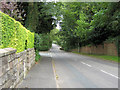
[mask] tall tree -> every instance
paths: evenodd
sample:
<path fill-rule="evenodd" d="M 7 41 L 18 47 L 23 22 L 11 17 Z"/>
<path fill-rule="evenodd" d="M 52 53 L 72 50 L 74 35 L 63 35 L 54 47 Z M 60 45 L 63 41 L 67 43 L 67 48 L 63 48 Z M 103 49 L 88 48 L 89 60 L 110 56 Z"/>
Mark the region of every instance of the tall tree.
<path fill-rule="evenodd" d="M 15 2 L 12 0 L 9 2 L 5 1 L 7 0 L 4 0 L 0 1 L 0 11 L 1 11 L 7 14 L 11 17 L 17 20 L 18 22 L 19 20 L 22 24 L 24 20 L 26 15 L 25 11 L 23 7 L 23 3 L 21 2 L 22 3 L 18 2 Z"/>
<path fill-rule="evenodd" d="M 103 3 L 104 2 L 90 3 L 83 3 L 79 2 L 75 3 L 76 2 L 72 3 L 63 3 L 61 10 L 62 12 L 63 17 L 62 21 L 61 26 L 62 27 L 60 33 L 61 43 L 64 48 L 69 48 L 67 49 L 74 47 L 79 43 L 81 45 L 95 44 L 94 45 L 100 44 L 106 40 L 110 37 L 114 37 L 120 35 L 120 27 L 119 22 L 120 2 L 112 3 L 107 3 L 109 2 Z"/>
<path fill-rule="evenodd" d="M 38 7 L 38 3 L 36 2 L 28 2 L 27 15 L 27 17 L 25 23 L 26 28 L 30 30 L 31 31 L 36 31 L 38 23 L 38 18 L 39 20 L 38 16 L 39 14 Z"/>

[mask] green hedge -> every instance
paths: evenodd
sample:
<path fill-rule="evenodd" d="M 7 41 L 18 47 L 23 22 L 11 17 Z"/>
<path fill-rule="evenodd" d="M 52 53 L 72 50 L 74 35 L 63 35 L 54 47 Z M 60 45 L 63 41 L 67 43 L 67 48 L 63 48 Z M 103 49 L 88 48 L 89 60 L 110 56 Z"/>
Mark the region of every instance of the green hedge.
<path fill-rule="evenodd" d="M 23 26 L 22 24 L 9 16 L 1 12 L 0 13 L 0 27 L 1 25 L 0 32 L 1 36 L 0 41 L 1 41 L 0 46 L 0 48 L 5 48 L 9 47 L 17 49 L 17 53 L 20 52 L 24 51 L 26 49 L 35 47 L 34 46 L 34 33 L 31 32 L 24 27 Z"/>
<path fill-rule="evenodd" d="M 46 51 L 50 49 L 52 45 L 52 39 L 49 33 L 47 34 L 39 34 L 35 33 L 35 49 L 39 51 Z"/>

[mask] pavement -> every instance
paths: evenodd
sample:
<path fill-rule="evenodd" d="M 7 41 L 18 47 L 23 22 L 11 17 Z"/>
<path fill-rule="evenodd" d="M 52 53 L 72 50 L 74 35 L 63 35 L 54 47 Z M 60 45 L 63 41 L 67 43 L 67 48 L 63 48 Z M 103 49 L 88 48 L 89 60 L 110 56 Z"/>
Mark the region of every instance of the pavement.
<path fill-rule="evenodd" d="M 118 75 L 118 63 L 107 61 L 90 57 L 72 53 L 70 52 L 66 52 L 62 50 L 58 49 L 61 48 L 57 45 L 53 44 L 51 49 L 49 51 L 45 52 L 40 52 L 40 54 L 42 57 L 39 63 L 33 66 L 33 68 L 31 69 L 26 77 L 18 87 L 21 88 L 26 88 L 24 87 L 31 88 L 118 88 L 118 81 L 120 78 Z"/>
<path fill-rule="evenodd" d="M 28 73 L 26 77 L 17 87 L 18 88 L 56 88 L 56 83 L 53 71 L 53 69 L 51 61 L 52 60 L 51 57 L 42 56 L 41 60 L 37 63 L 39 64 L 35 64 Z"/>

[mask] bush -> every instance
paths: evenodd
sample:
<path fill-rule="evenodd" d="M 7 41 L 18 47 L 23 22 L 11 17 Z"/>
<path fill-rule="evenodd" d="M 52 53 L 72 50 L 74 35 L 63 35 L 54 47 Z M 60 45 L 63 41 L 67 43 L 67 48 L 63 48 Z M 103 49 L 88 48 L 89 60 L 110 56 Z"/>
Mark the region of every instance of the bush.
<path fill-rule="evenodd" d="M 17 53 L 20 52 L 24 51 L 26 49 L 35 47 L 34 46 L 34 33 L 31 32 L 21 25 L 22 24 L 9 16 L 1 12 L 0 13 L 0 24 L 1 28 L 0 30 L 1 34 L 0 36 L 3 36 L 1 37 L 0 38 L 0 42 L 1 40 L 0 47 L 1 48 L 5 48 L 9 47 L 17 49 Z"/>
<path fill-rule="evenodd" d="M 52 42 L 50 34 L 35 34 L 35 49 L 41 51 L 46 51 L 50 49 L 52 45 Z"/>
<path fill-rule="evenodd" d="M 36 57 L 35 55 L 35 60 L 36 62 L 39 61 L 39 60 L 41 56 L 39 55 L 39 51 L 37 49 L 35 52 Z"/>

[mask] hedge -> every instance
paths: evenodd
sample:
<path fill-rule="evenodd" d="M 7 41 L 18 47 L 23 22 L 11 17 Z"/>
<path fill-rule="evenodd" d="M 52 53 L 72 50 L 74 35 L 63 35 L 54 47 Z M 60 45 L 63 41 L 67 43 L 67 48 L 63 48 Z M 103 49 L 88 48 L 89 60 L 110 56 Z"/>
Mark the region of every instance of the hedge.
<path fill-rule="evenodd" d="M 1 12 L 0 13 L 0 35 L 1 33 L 0 37 L 1 35 L 0 39 L 1 43 L 0 41 L 0 48 L 5 48 L 9 47 L 17 49 L 17 53 L 20 52 L 24 51 L 26 49 L 35 47 L 34 46 L 34 33 L 33 33 L 28 30 L 19 22 L 7 15 Z"/>
<path fill-rule="evenodd" d="M 50 34 L 49 33 L 45 34 L 39 34 L 35 33 L 35 49 L 39 51 L 47 51 L 51 48 L 52 44 L 52 40 Z"/>

